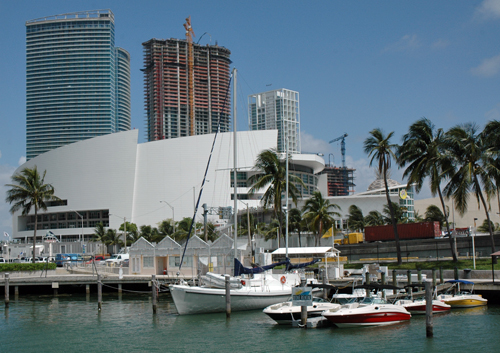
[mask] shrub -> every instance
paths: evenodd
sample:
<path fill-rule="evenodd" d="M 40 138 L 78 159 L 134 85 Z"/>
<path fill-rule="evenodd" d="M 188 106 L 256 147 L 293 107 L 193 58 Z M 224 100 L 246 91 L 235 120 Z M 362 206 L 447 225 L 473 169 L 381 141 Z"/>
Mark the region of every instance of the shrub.
<path fill-rule="evenodd" d="M 33 271 L 40 271 L 45 269 L 52 270 L 56 269 L 56 264 L 54 263 L 34 263 L 36 264 L 30 263 L 4 263 L 0 264 L 0 272 L 7 272 L 26 271 L 30 272 Z"/>

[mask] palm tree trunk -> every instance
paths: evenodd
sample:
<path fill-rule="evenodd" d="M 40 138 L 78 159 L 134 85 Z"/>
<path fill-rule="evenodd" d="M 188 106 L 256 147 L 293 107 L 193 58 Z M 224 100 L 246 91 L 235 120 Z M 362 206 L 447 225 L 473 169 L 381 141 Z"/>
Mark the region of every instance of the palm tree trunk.
<path fill-rule="evenodd" d="M 496 253 L 494 237 L 490 219 L 488 209 L 478 181 L 477 176 L 478 175 L 474 174 L 474 181 L 476 185 L 476 190 L 477 190 L 485 211 L 489 228 L 490 238 L 491 243 L 492 253 Z"/>
<path fill-rule="evenodd" d="M 299 228 L 298 233 L 299 247 L 303 247 L 301 245 L 301 237 L 300 230 Z"/>
<path fill-rule="evenodd" d="M 399 237 L 397 230 L 397 226 L 394 213 L 394 210 L 392 206 L 392 202 L 390 199 L 388 186 L 387 181 L 387 169 L 386 164 L 384 159 L 384 166 L 383 164 L 384 174 L 384 181 L 386 192 L 386 196 L 391 216 L 391 220 L 393 225 L 393 229 L 394 233 L 396 246 L 397 256 L 398 265 L 402 265 L 402 260 L 401 253 Z"/>
<path fill-rule="evenodd" d="M 444 214 L 449 238 L 450 246 L 451 251 L 453 259 L 453 262 L 457 262 L 458 260 L 455 246 L 454 245 L 454 240 L 450 231 L 450 226 L 448 220 L 448 216 L 444 202 L 444 201 L 440 187 L 438 185 L 438 192 L 441 203 L 443 210 L 443 214 Z"/>

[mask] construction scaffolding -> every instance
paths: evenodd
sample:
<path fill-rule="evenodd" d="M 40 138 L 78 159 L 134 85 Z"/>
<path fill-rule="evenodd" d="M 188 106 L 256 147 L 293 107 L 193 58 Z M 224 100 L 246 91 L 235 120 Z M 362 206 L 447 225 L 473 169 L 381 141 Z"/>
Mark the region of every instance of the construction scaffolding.
<path fill-rule="evenodd" d="M 355 169 L 338 167 L 330 166 L 326 166 L 320 174 L 327 174 L 328 196 L 346 196 L 350 195 L 354 193 L 354 173 Z"/>
<path fill-rule="evenodd" d="M 230 79 L 230 50 L 216 45 L 201 46 L 192 42 L 192 70 L 190 70 L 189 49 L 189 40 L 171 39 L 164 40 L 152 39 L 143 43 L 144 53 L 144 82 L 145 106 L 147 117 L 147 137 L 149 141 L 212 133 L 216 132 L 220 118 L 220 132 L 230 132 L 230 95 L 224 104 L 229 87 Z M 190 83 L 190 75 L 193 81 Z"/>

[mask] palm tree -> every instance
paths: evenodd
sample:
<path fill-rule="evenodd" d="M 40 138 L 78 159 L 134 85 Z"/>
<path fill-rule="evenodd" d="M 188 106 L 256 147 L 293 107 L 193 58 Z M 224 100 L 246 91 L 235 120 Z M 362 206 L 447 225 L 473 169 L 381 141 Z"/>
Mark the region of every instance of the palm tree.
<path fill-rule="evenodd" d="M 143 238 L 150 242 L 158 242 L 162 240 L 165 236 L 161 234 L 160 233 L 157 228 L 153 227 L 149 225 L 142 225 L 140 228 L 140 233 Z"/>
<path fill-rule="evenodd" d="M 404 216 L 405 211 L 406 213 L 406 208 L 401 207 L 398 203 L 392 202 L 392 207 L 394 211 L 394 216 L 397 224 L 406 223 L 407 223 L 408 218 Z M 390 210 L 387 204 L 383 206 L 383 212 L 385 215 L 384 220 L 384 224 L 388 224 L 388 225 L 392 223 L 392 220 Z"/>
<path fill-rule="evenodd" d="M 443 170 L 452 171 L 452 166 L 449 159 L 444 152 L 444 135 L 442 129 L 436 129 L 433 123 L 428 119 L 422 118 L 410 126 L 408 133 L 403 136 L 403 142 L 398 151 L 398 162 L 401 168 L 408 165 L 404 172 L 403 177 L 408 177 L 408 187 L 414 184 L 417 194 L 421 190 L 424 180 L 429 176 L 430 185 L 430 189 L 433 196 L 438 194 L 443 212 L 448 232 L 450 234 L 450 226 L 448 220 L 448 214 L 445 205 L 441 188 L 441 184 L 445 177 Z M 450 235 L 449 240 L 454 263 L 458 261 L 453 239 Z"/>
<path fill-rule="evenodd" d="M 294 231 L 298 233 L 299 247 L 301 247 L 301 232 L 304 228 L 304 223 L 302 218 L 302 214 L 300 210 L 296 208 L 292 208 L 289 212 L 289 230 L 293 232 L 295 232 Z"/>
<path fill-rule="evenodd" d="M 33 207 L 34 211 L 34 218 L 35 222 L 34 227 L 32 263 L 35 263 L 36 245 L 37 216 L 39 210 L 47 211 L 47 206 L 46 201 L 53 201 L 60 200 L 54 193 L 54 187 L 50 184 L 44 184 L 46 172 L 45 170 L 41 176 L 39 173 L 36 166 L 32 168 L 25 168 L 11 177 L 12 183 L 4 186 L 11 188 L 7 192 L 6 202 L 12 205 L 9 213 L 14 214 L 17 210 L 22 210 L 22 215 L 27 216 Z"/>
<path fill-rule="evenodd" d="M 124 247 L 128 246 L 129 241 L 130 239 L 130 235 L 133 234 L 137 234 L 137 225 L 134 223 L 128 222 L 124 222 L 126 223 L 122 223 L 119 228 L 119 231 L 125 232 L 126 231 L 125 239 L 127 243 Z"/>
<path fill-rule="evenodd" d="M 171 236 L 174 232 L 174 221 L 171 219 L 161 221 L 158 225 L 158 229 L 159 233 L 165 236 Z"/>
<path fill-rule="evenodd" d="M 249 181 L 252 185 L 248 194 L 253 194 L 258 191 L 267 187 L 262 199 L 265 208 L 272 205 L 274 210 L 274 216 L 279 220 L 279 235 L 278 242 L 283 232 L 283 218 L 282 205 L 286 190 L 286 163 L 285 159 L 278 156 L 276 149 L 263 150 L 258 156 L 254 168 L 258 173 L 250 177 Z M 305 186 L 301 178 L 295 175 L 289 175 L 289 183 L 288 187 L 289 193 L 288 197 L 291 197 L 293 202 L 297 205 L 297 198 L 300 194 L 296 184 Z"/>
<path fill-rule="evenodd" d="M 353 230 L 358 230 L 363 231 L 365 226 L 365 220 L 362 211 L 359 207 L 355 205 L 351 205 L 349 208 L 348 220 L 349 228 Z"/>
<path fill-rule="evenodd" d="M 426 210 L 425 215 L 425 221 L 432 222 L 438 221 L 441 227 L 445 219 L 445 217 L 440 208 L 435 205 L 429 205 Z M 453 245 L 452 248 L 454 248 Z"/>
<path fill-rule="evenodd" d="M 340 213 L 333 210 L 337 209 L 340 210 L 339 206 L 335 204 L 330 204 L 329 200 L 324 199 L 320 191 L 314 191 L 312 196 L 306 202 L 303 208 L 304 216 L 303 216 L 311 226 L 312 229 L 317 230 L 315 241 L 315 246 L 318 246 L 320 237 L 323 235 L 323 229 L 329 229 L 329 225 L 334 224 L 333 216 L 341 217 Z"/>
<path fill-rule="evenodd" d="M 384 225 L 385 223 L 384 218 L 380 212 L 376 211 L 370 211 L 364 220 L 365 224 L 365 226 L 375 226 Z"/>
<path fill-rule="evenodd" d="M 99 222 L 96 226 L 94 230 L 94 234 L 91 240 L 91 241 L 96 242 L 101 242 L 103 246 L 102 248 L 104 249 L 108 241 L 107 237 L 107 233 L 102 222 Z"/>
<path fill-rule="evenodd" d="M 481 134 L 478 130 L 478 126 L 474 123 L 469 123 L 453 127 L 446 134 L 446 147 L 456 167 L 451 175 L 448 183 L 445 187 L 444 192 L 447 197 L 452 197 L 456 208 L 461 216 L 466 212 L 468 204 L 469 193 L 472 192 L 475 196 L 478 203 L 482 204 L 488 222 L 492 252 L 495 252 L 495 243 L 488 210 L 489 208 L 483 194 L 483 189 L 489 199 L 497 189 L 494 182 L 499 173 L 497 160 L 498 158 L 498 145 L 490 145 L 495 140 L 486 134 L 496 131 L 492 127 L 496 122 L 490 122 Z"/>
<path fill-rule="evenodd" d="M 370 135 L 364 142 L 364 150 L 370 158 L 371 155 L 370 167 L 374 161 L 377 161 L 378 167 L 378 172 L 383 175 L 386 194 L 387 202 L 389 208 L 394 231 L 397 255 L 398 265 L 402 265 L 402 261 L 399 236 L 397 230 L 397 224 L 395 218 L 394 211 L 390 197 L 387 179 L 387 172 L 390 168 L 392 159 L 397 159 L 394 151 L 397 151 L 398 146 L 390 142 L 391 137 L 393 136 L 394 132 L 390 132 L 387 136 L 378 128 L 370 131 Z"/>
<path fill-rule="evenodd" d="M 121 235 L 114 229 L 108 229 L 106 233 L 107 245 L 111 245 L 114 246 L 115 250 L 115 253 L 118 253 L 118 245 L 122 244 L 121 237 Z"/>
<path fill-rule="evenodd" d="M 485 219 L 481 225 L 477 227 L 477 230 L 483 233 L 485 233 L 489 231 L 489 227 L 495 228 L 495 225 L 490 220 L 490 225 L 488 225 L 488 221 Z"/>

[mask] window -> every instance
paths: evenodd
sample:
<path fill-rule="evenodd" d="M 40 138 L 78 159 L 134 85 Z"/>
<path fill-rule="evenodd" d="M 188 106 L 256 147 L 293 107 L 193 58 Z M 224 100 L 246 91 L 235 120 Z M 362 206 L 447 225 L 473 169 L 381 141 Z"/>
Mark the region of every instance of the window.
<path fill-rule="evenodd" d="M 146 268 L 154 268 L 154 257 L 148 256 L 144 256 L 143 259 L 143 267 Z"/>
<path fill-rule="evenodd" d="M 180 256 L 169 256 L 169 267 L 179 267 L 181 258 Z M 192 262 L 193 264 L 192 257 L 193 256 L 185 256 L 184 259 L 183 266 L 190 267 L 192 267 Z"/>

